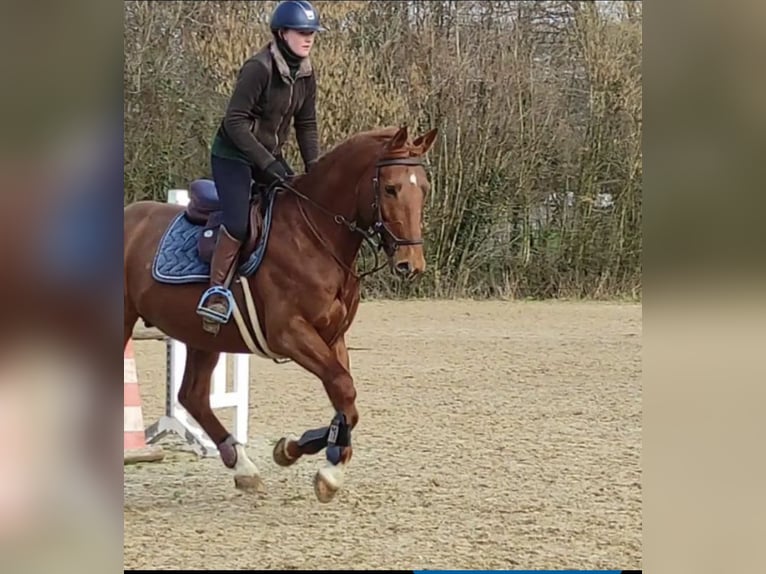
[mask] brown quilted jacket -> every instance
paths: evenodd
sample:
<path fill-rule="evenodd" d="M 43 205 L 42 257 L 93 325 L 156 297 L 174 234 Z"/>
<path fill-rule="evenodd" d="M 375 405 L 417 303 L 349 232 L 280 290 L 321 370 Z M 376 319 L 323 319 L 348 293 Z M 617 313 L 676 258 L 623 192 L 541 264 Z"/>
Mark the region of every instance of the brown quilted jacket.
<path fill-rule="evenodd" d="M 279 154 L 289 134 L 290 126 L 294 123 L 298 145 L 306 168 L 315 161 L 319 153 L 316 111 L 316 78 L 309 58 L 304 59 L 296 70 L 291 70 L 276 45 L 271 41 L 242 65 L 224 117 L 219 126 L 213 144 L 213 154 L 247 162 L 263 169 Z"/>

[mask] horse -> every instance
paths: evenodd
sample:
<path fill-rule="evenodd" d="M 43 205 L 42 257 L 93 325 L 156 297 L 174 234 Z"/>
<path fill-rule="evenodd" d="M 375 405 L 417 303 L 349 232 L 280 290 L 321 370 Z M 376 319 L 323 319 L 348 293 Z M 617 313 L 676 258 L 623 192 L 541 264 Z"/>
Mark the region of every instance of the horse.
<path fill-rule="evenodd" d="M 362 276 L 356 270 L 358 255 L 365 240 L 386 254 L 383 263 L 373 271 L 387 266 L 393 275 L 408 281 L 423 273 L 426 267 L 422 234 L 424 204 L 430 186 L 423 162 L 436 139 L 436 128 L 410 140 L 406 124 L 355 133 L 322 155 L 308 173 L 300 174 L 272 188 L 271 200 L 260 199 L 261 216 L 260 236 L 242 254 L 230 290 L 236 322 L 227 321 L 214 333 L 203 328 L 203 319 L 193 311 L 207 287 L 205 274 L 188 283 L 159 282 L 155 271 L 162 241 L 175 222 L 200 211 L 201 199 L 184 206 L 152 201 L 138 201 L 124 207 L 124 346 L 128 343 L 138 319 L 186 345 L 187 354 L 178 401 L 217 446 L 222 464 L 234 473 L 235 488 L 265 494 L 265 484 L 243 446 L 227 430 L 212 411 L 209 400 L 211 377 L 221 353 L 251 353 L 277 360 L 292 361 L 319 378 L 335 413 L 330 425 L 308 430 L 299 438 L 284 436 L 276 443 L 271 456 L 279 466 L 291 466 L 302 457 L 326 450 L 327 463 L 314 474 L 314 491 L 320 502 L 330 502 L 341 487 L 345 470 L 352 456 L 351 433 L 360 420 L 345 338 L 358 310 Z M 187 242 L 188 253 L 197 249 L 196 264 L 200 264 L 200 243 Z M 207 202 L 215 204 L 215 191 L 206 194 Z M 196 233 L 200 232 L 205 220 L 197 220 Z M 257 346 L 248 333 L 255 332 Z M 248 314 L 237 311 L 247 307 Z"/>

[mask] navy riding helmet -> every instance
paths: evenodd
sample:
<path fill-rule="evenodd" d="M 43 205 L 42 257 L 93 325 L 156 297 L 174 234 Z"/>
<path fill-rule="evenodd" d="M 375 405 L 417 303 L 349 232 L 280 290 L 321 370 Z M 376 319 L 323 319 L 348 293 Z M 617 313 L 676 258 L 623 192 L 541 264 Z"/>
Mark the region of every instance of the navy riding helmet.
<path fill-rule="evenodd" d="M 272 15 L 270 25 L 272 32 L 284 28 L 300 30 L 308 30 L 316 32 L 322 32 L 327 30 L 320 25 L 320 20 L 319 15 L 315 8 L 307 0 L 288 0 L 280 3 L 275 9 Z"/>

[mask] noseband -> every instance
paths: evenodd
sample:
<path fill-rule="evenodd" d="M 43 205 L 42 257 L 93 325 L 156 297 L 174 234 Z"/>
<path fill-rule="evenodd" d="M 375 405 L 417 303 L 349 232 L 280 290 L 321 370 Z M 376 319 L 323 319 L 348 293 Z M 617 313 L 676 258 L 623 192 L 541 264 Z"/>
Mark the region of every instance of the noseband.
<path fill-rule="evenodd" d="M 327 215 L 331 216 L 336 223 L 346 226 L 352 232 L 361 234 L 364 240 L 372 247 L 375 258 L 375 265 L 373 269 L 358 275 L 360 279 L 365 276 L 377 272 L 386 265 L 385 261 L 378 266 L 378 251 L 382 248 L 390 258 L 400 246 L 421 245 L 425 242 L 421 239 L 401 239 L 392 232 L 383 219 L 381 205 L 380 172 L 381 167 L 393 165 L 423 165 L 422 158 L 403 157 L 399 158 L 392 157 L 378 160 L 375 166 L 375 174 L 372 179 L 373 189 L 373 199 L 372 208 L 376 219 L 368 229 L 359 227 L 356 221 L 351 221 L 341 214 L 335 214 L 304 194 L 300 192 L 288 183 L 276 183 L 275 187 L 283 187 L 304 200 L 312 204 Z M 322 238 L 318 236 L 336 260 L 345 268 L 346 264 L 339 260 Z M 372 239 L 376 237 L 380 240 L 375 245 Z M 352 274 L 356 274 L 349 269 Z"/>

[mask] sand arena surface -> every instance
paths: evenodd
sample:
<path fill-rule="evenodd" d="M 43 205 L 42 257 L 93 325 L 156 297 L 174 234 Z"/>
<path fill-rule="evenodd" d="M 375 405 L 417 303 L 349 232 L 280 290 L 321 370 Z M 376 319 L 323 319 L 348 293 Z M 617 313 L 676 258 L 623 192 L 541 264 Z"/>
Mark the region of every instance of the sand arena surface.
<path fill-rule="evenodd" d="M 232 476 L 217 458 L 199 459 L 170 437 L 160 442 L 168 453 L 164 462 L 125 467 L 124 558 L 125 568 L 307 568 L 495 568 L 642 568 L 641 420 L 641 306 L 636 304 L 549 302 L 406 302 L 363 302 L 349 335 L 351 367 L 356 382 L 361 420 L 353 435 L 354 455 L 342 489 L 331 504 L 321 505 L 314 496 L 312 478 L 325 456 L 306 457 L 290 468 L 278 467 L 271 459 L 271 447 L 281 436 L 328 424 L 333 414 L 320 381 L 294 364 L 279 365 L 259 358 L 251 363 L 249 453 L 267 484 L 268 494 L 262 498 L 235 490 Z M 165 345 L 156 341 L 136 341 L 135 350 L 146 425 L 157 419 L 164 411 Z M 231 415 L 224 410 L 221 420 L 230 425 Z"/>

